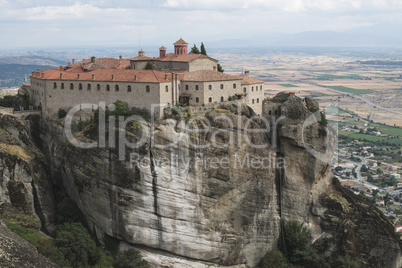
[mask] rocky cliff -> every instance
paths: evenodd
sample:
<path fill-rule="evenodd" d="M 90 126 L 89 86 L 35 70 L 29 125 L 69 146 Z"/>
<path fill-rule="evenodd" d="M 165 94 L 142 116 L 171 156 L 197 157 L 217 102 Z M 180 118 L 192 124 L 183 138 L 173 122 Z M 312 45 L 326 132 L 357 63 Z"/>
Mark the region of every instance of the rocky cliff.
<path fill-rule="evenodd" d="M 263 116 L 258 118 L 247 106 L 226 105 L 188 122 L 186 129 L 185 121 L 167 120 L 155 127 L 144 121 L 135 120 L 117 130 L 106 132 L 106 145 L 102 148 L 80 148 L 67 141 L 64 128 L 58 122 L 31 117 L 30 122 L 36 142 L 50 161 L 49 168 L 54 185 L 63 189 L 76 202 L 90 227 L 101 243 L 119 242 L 121 247 L 134 246 L 141 249 L 145 259 L 155 267 L 212 267 L 217 266 L 254 267 L 268 250 L 276 247 L 281 236 L 281 227 L 283 223 L 293 220 L 306 223 L 312 235 L 312 242 L 322 255 L 333 256 L 348 254 L 359 260 L 362 267 L 399 267 L 401 248 L 392 226 L 378 210 L 342 188 L 331 173 L 328 164 L 333 152 L 336 138 L 333 129 L 318 121 L 299 97 L 282 94 L 271 100 L 264 101 Z M 88 142 L 98 139 L 100 133 L 96 127 L 89 127 L 75 136 L 78 140 Z M 126 138 L 123 144 L 118 136 Z M 383 241 L 379 245 L 373 241 Z"/>

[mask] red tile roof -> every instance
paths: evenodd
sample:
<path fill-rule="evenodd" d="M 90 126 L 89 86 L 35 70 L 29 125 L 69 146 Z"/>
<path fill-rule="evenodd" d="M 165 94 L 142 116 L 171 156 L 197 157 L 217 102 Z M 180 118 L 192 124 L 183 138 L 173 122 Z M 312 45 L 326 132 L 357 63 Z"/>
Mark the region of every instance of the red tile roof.
<path fill-rule="evenodd" d="M 179 40 L 174 43 L 174 45 L 181 45 L 190 44 L 188 43 L 181 38 Z"/>
<path fill-rule="evenodd" d="M 68 66 L 63 67 L 66 71 L 80 73 L 78 72 L 87 71 L 92 71 L 98 69 L 125 69 L 129 68 L 130 64 L 130 60 L 128 59 L 105 58 L 104 58 L 95 58 L 95 62 L 93 63 L 92 64 L 91 59 L 86 59 L 84 60 Z"/>
<path fill-rule="evenodd" d="M 153 58 L 145 56 L 136 56 L 138 57 L 131 58 L 130 61 L 144 61 L 155 60 L 155 58 Z"/>
<path fill-rule="evenodd" d="M 213 61 L 217 62 L 219 61 L 208 56 L 200 54 L 188 54 L 176 55 L 173 53 L 169 53 L 164 57 L 162 59 L 158 58 L 155 60 L 166 61 L 185 62 L 190 62 L 194 60 L 203 58 L 212 60 Z"/>
<path fill-rule="evenodd" d="M 264 84 L 265 82 L 261 80 L 253 78 L 247 75 L 243 75 L 243 79 L 242 83 L 243 85 L 260 84 Z"/>
<path fill-rule="evenodd" d="M 162 50 L 166 50 L 167 48 L 163 46 L 162 46 L 158 49 Z"/>
<path fill-rule="evenodd" d="M 121 69 L 100 69 L 89 72 L 74 73 L 66 71 L 61 71 L 58 69 L 49 69 L 41 73 L 44 73 L 44 78 L 40 76 L 35 78 L 45 79 L 56 80 L 89 81 L 96 81 L 131 82 L 154 83 L 167 82 L 171 80 L 171 75 L 162 73 L 162 72 L 151 70 L 143 70 Z M 92 79 L 92 74 L 94 74 L 94 79 Z M 62 78 L 60 78 L 60 74 L 62 74 Z"/>
<path fill-rule="evenodd" d="M 224 81 L 237 80 L 241 80 L 242 78 L 243 77 L 229 75 L 224 73 L 212 70 L 197 70 L 199 71 L 187 72 L 189 73 L 184 73 L 182 80 L 185 81 L 195 81 L 199 82 L 206 81 Z"/>

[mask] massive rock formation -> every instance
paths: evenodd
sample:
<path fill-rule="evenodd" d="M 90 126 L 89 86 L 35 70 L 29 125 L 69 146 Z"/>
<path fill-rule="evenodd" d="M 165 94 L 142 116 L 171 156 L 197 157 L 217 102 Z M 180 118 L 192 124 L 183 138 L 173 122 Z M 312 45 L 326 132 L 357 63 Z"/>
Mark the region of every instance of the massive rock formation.
<path fill-rule="evenodd" d="M 273 99 L 264 101 L 262 117 L 256 116 L 247 106 L 226 105 L 186 123 L 192 127 L 186 129 L 185 120 L 178 121 L 170 119 L 155 127 L 144 121 L 133 121 L 124 126 L 120 126 L 117 132 L 106 132 L 106 146 L 85 149 L 76 146 L 66 139 L 65 130 L 59 121 L 31 119 L 31 129 L 35 130 L 34 139 L 49 159 L 54 184 L 61 188 L 76 202 L 90 227 L 101 243 L 112 241 L 121 241 L 121 248 L 132 246 L 140 248 L 146 259 L 156 267 L 212 267 L 217 266 L 254 267 L 269 249 L 276 247 L 281 236 L 281 225 L 291 219 L 308 224 L 314 244 L 323 255 L 341 255 L 347 253 L 359 260 L 368 267 L 399 267 L 401 247 L 390 224 L 378 210 L 342 188 L 330 172 L 329 163 L 335 146 L 335 132 L 324 123 L 316 122 L 321 116 L 312 114 L 301 99 L 289 94 L 284 93 Z M 89 127 L 75 136 L 79 141 L 88 142 L 98 139 L 102 132 L 93 127 Z M 125 136 L 126 143 L 122 143 L 118 135 Z M 373 240 L 384 241 L 380 246 Z M 138 145 L 130 148 L 124 144 Z"/>

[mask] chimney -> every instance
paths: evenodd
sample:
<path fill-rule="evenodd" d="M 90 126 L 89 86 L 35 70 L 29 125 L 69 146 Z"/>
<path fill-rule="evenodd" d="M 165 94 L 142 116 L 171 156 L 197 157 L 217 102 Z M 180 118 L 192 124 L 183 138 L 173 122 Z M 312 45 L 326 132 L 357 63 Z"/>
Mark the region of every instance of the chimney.
<path fill-rule="evenodd" d="M 114 80 L 114 75 L 112 73 L 112 80 Z"/>
<path fill-rule="evenodd" d="M 41 78 L 44 78 L 44 73 L 41 73 Z"/>
<path fill-rule="evenodd" d="M 289 92 L 289 96 L 295 96 L 295 92 Z"/>
<path fill-rule="evenodd" d="M 142 50 L 141 49 L 138 53 L 139 58 L 141 56 L 145 56 L 145 52 Z"/>
<path fill-rule="evenodd" d="M 60 73 L 60 79 L 62 79 L 62 73 Z"/>
<path fill-rule="evenodd" d="M 68 66 L 70 66 L 70 62 L 68 62 Z"/>
<path fill-rule="evenodd" d="M 80 79 L 80 74 L 77 74 L 77 79 Z"/>
<path fill-rule="evenodd" d="M 217 69 L 217 67 L 215 66 L 213 66 L 213 70 L 216 71 Z"/>
<path fill-rule="evenodd" d="M 168 80 L 168 74 L 165 74 L 165 80 Z"/>
<path fill-rule="evenodd" d="M 34 76 L 35 72 L 36 71 L 32 71 L 32 76 Z"/>
<path fill-rule="evenodd" d="M 72 62 L 72 64 L 75 64 L 75 59 L 73 57 Z"/>
<path fill-rule="evenodd" d="M 63 70 L 63 66 L 60 66 L 59 69 L 62 70 Z"/>
<path fill-rule="evenodd" d="M 121 56 L 120 54 L 119 59 L 122 60 L 122 55 Z"/>
<path fill-rule="evenodd" d="M 164 58 L 166 55 L 166 47 L 163 46 L 159 48 L 160 54 L 159 53 L 159 58 Z"/>
<path fill-rule="evenodd" d="M 95 63 L 95 61 L 96 57 L 94 56 L 92 56 L 91 59 L 91 63 Z"/>
<path fill-rule="evenodd" d="M 39 72 L 40 70 L 38 67 L 37 71 Z"/>
<path fill-rule="evenodd" d="M 244 71 L 244 75 L 246 76 L 249 76 L 249 71 Z"/>
<path fill-rule="evenodd" d="M 95 74 L 93 72 L 92 74 L 92 80 L 96 79 L 95 78 Z"/>
<path fill-rule="evenodd" d="M 137 77 L 138 76 L 134 75 L 134 81 L 137 81 Z"/>

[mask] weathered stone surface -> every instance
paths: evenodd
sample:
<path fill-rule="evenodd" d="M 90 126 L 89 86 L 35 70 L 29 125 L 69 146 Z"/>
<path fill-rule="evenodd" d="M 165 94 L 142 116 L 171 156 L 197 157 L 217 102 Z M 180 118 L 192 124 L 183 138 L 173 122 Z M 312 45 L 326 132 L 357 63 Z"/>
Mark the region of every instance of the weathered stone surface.
<path fill-rule="evenodd" d="M 22 209 L 26 213 L 34 216 L 40 221 L 44 228 L 51 232 L 54 228 L 55 214 L 54 216 L 55 205 L 53 193 L 53 189 L 49 175 L 49 167 L 45 158 L 30 137 L 28 131 L 29 126 L 15 117 L 8 115 L 0 115 L 0 203 L 8 203 L 18 208 Z"/>
<path fill-rule="evenodd" d="M 197 133 L 185 129 L 183 122 L 168 120 L 153 130 L 146 122 L 132 122 L 119 133 L 124 133 L 129 143 L 139 142 L 144 136 L 144 142 L 136 148 L 127 148 L 123 154 L 118 143 L 112 148 L 109 140 L 106 148 L 81 149 L 67 142 L 63 128 L 51 121 L 39 121 L 31 118 L 32 128 L 36 132 L 35 140 L 49 157 L 53 182 L 56 187 L 63 188 L 78 205 L 94 234 L 103 242 L 104 237 L 110 236 L 128 244 L 140 246 L 145 258 L 155 267 L 202 267 L 206 265 L 242 267 L 254 267 L 268 250 L 276 246 L 279 238 L 281 222 L 296 220 L 307 223 L 315 245 L 322 254 L 332 255 L 349 254 L 368 263 L 367 268 L 382 264 L 388 267 L 399 267 L 401 249 L 398 240 L 391 231 L 392 227 L 382 215 L 335 185 L 328 164 L 334 149 L 335 132 L 329 127 L 321 125 L 298 97 L 286 93 L 270 101 L 264 101 L 263 117 L 246 122 L 255 114 L 246 107 L 224 106 L 222 110 L 209 112 L 205 116 L 210 122 L 210 127 L 200 119 L 195 127 L 206 131 Z M 30 180 L 35 187 L 40 182 L 26 176 L 20 162 L 11 169 L 3 168 L 2 198 L 7 201 L 8 194 Z M 327 196 L 344 196 L 349 202 L 354 214 L 353 218 L 349 210 L 332 202 Z M 269 159 L 272 165 L 255 168 L 246 159 Z M 97 130 L 88 129 L 79 135 L 82 139 L 95 138 Z M 359 228 L 350 228 L 348 219 L 358 218 Z M 386 231 L 379 233 L 363 222 L 367 218 L 373 225 Z M 335 215 L 341 219 L 337 225 L 330 225 L 328 219 Z M 257 144 L 269 144 L 264 148 L 256 148 L 249 145 L 247 141 Z M 376 239 L 384 242 L 381 248 L 371 243 Z M 250 129 L 264 129 L 259 132 L 245 132 L 246 125 Z M 16 182 L 12 187 L 4 187 L 11 179 Z M 345 231 L 353 236 L 352 240 L 342 235 Z M 9 160 L 0 163 L 0 168 L 8 166 Z M 226 168 L 216 165 L 216 161 L 223 161 Z M 284 160 L 284 167 L 278 166 L 279 158 Z"/>
<path fill-rule="evenodd" d="M 306 98 L 305 96 L 305 101 L 308 109 L 313 112 L 318 111 L 319 109 L 319 105 L 317 101 L 313 98 L 309 96 L 307 96 Z"/>

